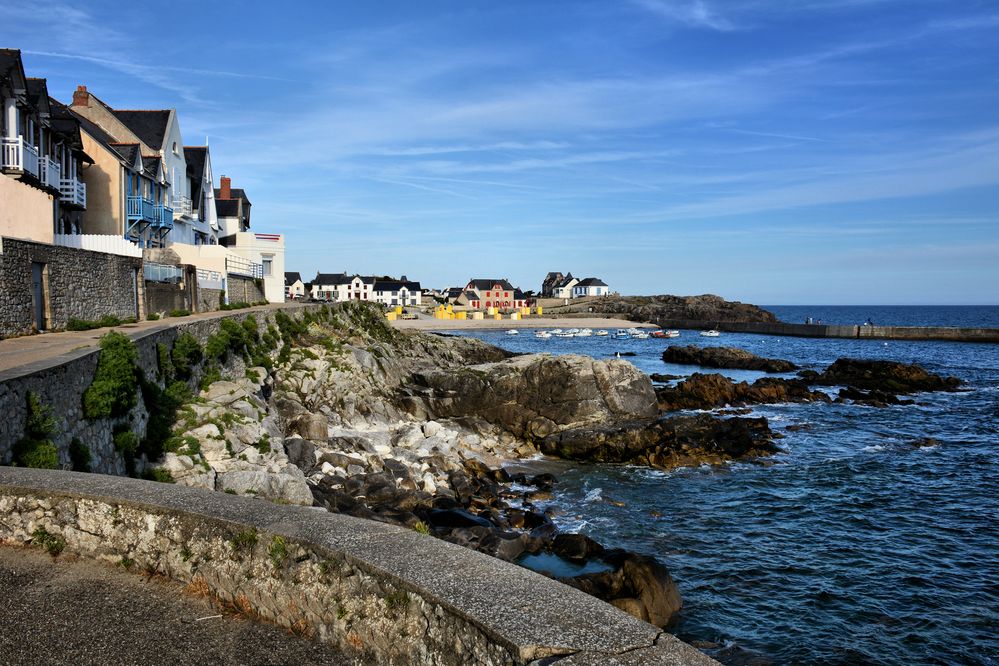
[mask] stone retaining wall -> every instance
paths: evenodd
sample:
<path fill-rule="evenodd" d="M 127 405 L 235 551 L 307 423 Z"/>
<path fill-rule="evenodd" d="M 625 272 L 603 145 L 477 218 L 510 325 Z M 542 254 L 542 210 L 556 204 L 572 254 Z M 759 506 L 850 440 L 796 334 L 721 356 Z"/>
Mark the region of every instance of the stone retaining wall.
<path fill-rule="evenodd" d="M 565 664 L 715 664 L 712 660 L 666 633 L 588 595 L 523 568 L 410 530 L 308 508 L 286 506 L 204 490 L 125 478 L 43 470 L 0 468 L 0 542 L 60 546 L 68 552 L 136 570 L 166 575 L 283 626 L 334 644 L 346 653 L 388 664 L 526 664 L 538 659 L 550 664 L 565 656 Z"/>
<path fill-rule="evenodd" d="M 36 393 L 43 404 L 52 406 L 58 422 L 58 434 L 52 438 L 59 451 L 60 463 L 68 469 L 70 462 L 69 448 L 72 440 L 77 437 L 91 451 L 92 471 L 108 474 L 126 474 L 124 457 L 115 449 L 112 439 L 115 427 L 124 427 L 141 436 L 145 435 L 148 416 L 140 393 L 138 404 L 128 417 L 87 420 L 82 414 L 82 396 L 93 380 L 100 352 L 96 347 L 74 352 L 37 364 L 0 373 L 0 460 L 0 464 L 9 464 L 13 443 L 22 437 L 27 413 L 27 392 Z M 157 343 L 163 343 L 170 347 L 178 336 L 186 332 L 191 334 L 203 345 L 209 337 L 217 332 L 223 319 L 229 318 L 241 321 L 249 314 L 254 314 L 261 329 L 273 321 L 275 310 L 240 310 L 210 318 L 185 321 L 174 319 L 132 336 L 138 352 L 138 366 L 148 378 L 156 378 L 158 374 Z M 241 377 L 244 370 L 241 358 L 232 354 L 226 371 Z M 280 310 L 293 317 L 299 317 L 306 308 L 319 306 L 295 305 Z M 195 387 L 201 377 L 196 373 L 190 383 Z M 127 333 L 129 329 L 118 329 Z"/>
<path fill-rule="evenodd" d="M 263 289 L 263 282 L 259 286 L 254 279 L 237 276 L 229 274 L 227 278 L 228 295 L 230 303 L 254 303 L 262 301 L 266 299 Z"/>
<path fill-rule="evenodd" d="M 144 317 L 142 263 L 140 258 L 130 257 L 0 237 L 0 338 L 30 333 L 36 328 L 32 279 L 32 263 L 44 264 L 45 329 L 64 329 L 70 318 L 94 320 L 106 315 L 114 315 L 121 318 Z"/>

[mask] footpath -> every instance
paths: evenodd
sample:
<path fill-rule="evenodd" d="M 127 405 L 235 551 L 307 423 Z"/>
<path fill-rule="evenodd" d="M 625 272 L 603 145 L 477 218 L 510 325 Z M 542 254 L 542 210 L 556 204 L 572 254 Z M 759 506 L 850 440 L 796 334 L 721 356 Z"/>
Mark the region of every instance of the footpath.
<path fill-rule="evenodd" d="M 8 371 L 32 371 L 67 361 L 96 349 L 101 337 L 112 328 L 101 328 L 85 331 L 68 331 L 31 335 L 0 340 L 0 381 L 4 380 Z M 248 313 L 286 309 L 298 309 L 307 306 L 302 303 L 285 303 L 259 306 L 243 309 L 193 314 L 185 317 L 167 318 L 156 321 L 142 321 L 132 324 L 124 324 L 113 328 L 128 335 L 134 339 L 149 333 L 163 330 L 192 321 L 215 319 L 238 313 Z"/>
<path fill-rule="evenodd" d="M 0 664 L 281 664 L 294 665 L 355 663 L 331 645 L 291 635 L 276 625 L 255 621 L 184 590 L 185 586 L 161 577 L 146 577 L 104 564 L 64 555 L 54 559 L 40 549 L 0 546 L 0 625 Z"/>

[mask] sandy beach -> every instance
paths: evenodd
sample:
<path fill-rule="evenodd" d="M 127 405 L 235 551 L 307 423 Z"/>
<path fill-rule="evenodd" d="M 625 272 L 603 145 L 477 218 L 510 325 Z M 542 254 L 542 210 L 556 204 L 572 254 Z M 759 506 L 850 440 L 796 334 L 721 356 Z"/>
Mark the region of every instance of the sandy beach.
<path fill-rule="evenodd" d="M 401 329 L 434 330 L 533 329 L 572 328 L 611 329 L 624 328 L 656 328 L 653 324 L 633 322 L 625 319 L 609 318 L 557 318 L 535 317 L 521 320 L 502 319 L 462 320 L 444 320 L 431 318 L 411 320 L 397 320 L 390 323 Z"/>

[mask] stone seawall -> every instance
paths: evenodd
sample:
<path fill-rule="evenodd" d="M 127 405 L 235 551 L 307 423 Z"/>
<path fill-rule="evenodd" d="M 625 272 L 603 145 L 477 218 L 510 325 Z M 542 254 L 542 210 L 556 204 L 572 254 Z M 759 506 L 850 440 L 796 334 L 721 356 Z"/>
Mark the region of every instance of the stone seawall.
<path fill-rule="evenodd" d="M 143 298 L 142 259 L 32 242 L 0 237 L 0 337 L 29 334 L 36 328 L 35 299 L 33 285 L 33 264 L 41 264 L 44 329 L 64 329 L 70 318 L 94 320 L 106 315 L 114 315 L 123 318 L 142 318 L 144 314 Z"/>
<path fill-rule="evenodd" d="M 715 664 L 710 658 L 662 631 L 588 595 L 530 571 L 411 530 L 308 508 L 284 506 L 215 492 L 125 478 L 43 470 L 0 468 L 0 541 L 13 544 L 32 543 L 140 571 L 164 575 L 211 594 L 247 612 L 334 644 L 346 653 L 388 664 L 528 664 L 535 660 L 576 666 L 603 664 Z"/>
<path fill-rule="evenodd" d="M 931 340 L 963 342 L 999 343 L 999 329 L 980 328 L 925 327 L 873 326 L 849 325 L 802 324 L 757 322 L 732 322 L 660 318 L 650 322 L 664 328 L 699 330 L 715 329 L 721 331 L 797 337 L 870 339 L 875 340 Z M 569 313 L 554 316 L 568 319 L 600 316 L 609 317 L 620 317 L 619 312 L 601 315 L 590 313 Z"/>
<path fill-rule="evenodd" d="M 34 364 L 0 372 L 0 423 L 0 464 L 9 464 L 13 444 L 22 436 L 27 415 L 27 393 L 36 393 L 41 402 L 52 407 L 59 432 L 52 438 L 59 451 L 60 463 L 68 468 L 70 461 L 69 446 L 75 437 L 90 449 L 92 472 L 122 475 L 126 473 L 125 460 L 115 448 L 113 438 L 114 428 L 124 426 L 141 437 L 145 435 L 148 416 L 141 394 L 137 406 L 128 417 L 91 419 L 83 418 L 82 395 L 92 382 L 100 353 L 99 349 L 87 348 Z M 173 319 L 133 337 L 138 353 L 137 365 L 147 377 L 154 378 L 158 375 L 157 345 L 162 342 L 169 348 L 178 336 L 188 332 L 203 345 L 211 335 L 217 333 L 223 319 L 234 319 L 240 322 L 252 313 L 263 328 L 273 321 L 276 310 L 239 310 L 217 317 L 187 321 Z M 296 318 L 308 308 L 320 307 L 316 305 L 292 305 L 279 310 Z M 238 376 L 243 374 L 242 359 L 234 355 L 225 370 Z M 192 381 L 197 382 L 201 377 L 195 376 Z M 128 333 L 127 328 L 116 329 Z"/>
<path fill-rule="evenodd" d="M 262 284 L 258 285 L 254 279 L 237 276 L 230 274 L 227 279 L 229 299 L 229 303 L 257 303 L 266 299 L 263 289 Z"/>

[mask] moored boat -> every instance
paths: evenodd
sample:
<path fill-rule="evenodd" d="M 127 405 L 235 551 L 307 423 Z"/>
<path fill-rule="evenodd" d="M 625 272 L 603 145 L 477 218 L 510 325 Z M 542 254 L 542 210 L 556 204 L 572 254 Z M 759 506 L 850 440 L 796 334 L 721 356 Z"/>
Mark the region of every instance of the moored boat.
<path fill-rule="evenodd" d="M 713 330 L 701 331 L 700 334 L 701 336 L 706 337 L 720 337 L 720 332 L 716 330 L 712 329 Z"/>
<path fill-rule="evenodd" d="M 506 331 L 507 336 L 508 335 L 519 335 L 519 331 L 515 329 L 510 329 Z"/>
<path fill-rule="evenodd" d="M 609 332 L 605 329 L 601 329 L 597 331 L 596 330 L 595 335 L 599 337 L 605 337 L 609 336 Z"/>

